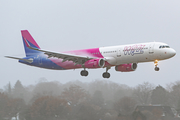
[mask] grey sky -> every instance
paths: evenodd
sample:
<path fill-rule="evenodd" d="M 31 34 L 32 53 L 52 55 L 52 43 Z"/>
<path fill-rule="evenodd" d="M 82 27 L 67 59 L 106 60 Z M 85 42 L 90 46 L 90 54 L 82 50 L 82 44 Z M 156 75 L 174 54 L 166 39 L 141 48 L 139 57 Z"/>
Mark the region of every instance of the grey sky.
<path fill-rule="evenodd" d="M 0 86 L 1 88 L 10 81 L 13 85 L 19 79 L 23 85 L 35 84 L 41 77 L 45 77 L 49 81 L 58 81 L 64 83 L 69 81 L 78 80 L 89 82 L 98 79 L 103 80 L 102 73 L 106 70 L 104 69 L 89 70 L 89 77 L 81 77 L 80 74 L 81 69 L 77 70 L 60 71 L 48 70 L 29 66 L 21 64 L 14 60 L 4 58 L 5 55 L 24 57 L 24 49 L 20 30 L 27 29 L 32 35 L 42 49 L 57 51 L 62 51 L 78 49 L 93 48 L 105 46 L 119 45 L 146 42 L 157 41 L 166 43 L 176 50 L 177 53 L 175 57 L 168 60 L 162 61 L 159 62 L 160 72 L 154 72 L 154 63 L 142 63 L 138 64 L 138 69 L 134 72 L 124 73 L 115 71 L 114 67 L 109 70 L 111 77 L 108 81 L 119 82 L 117 83 L 133 86 L 140 84 L 144 81 L 148 81 L 156 85 L 160 84 L 165 86 L 168 83 L 180 80 L 179 70 L 180 67 L 179 62 L 180 58 L 179 54 L 180 48 L 179 46 L 180 42 L 180 0 L 107 0 L 52 0 L 0 0 L 0 69 Z"/>

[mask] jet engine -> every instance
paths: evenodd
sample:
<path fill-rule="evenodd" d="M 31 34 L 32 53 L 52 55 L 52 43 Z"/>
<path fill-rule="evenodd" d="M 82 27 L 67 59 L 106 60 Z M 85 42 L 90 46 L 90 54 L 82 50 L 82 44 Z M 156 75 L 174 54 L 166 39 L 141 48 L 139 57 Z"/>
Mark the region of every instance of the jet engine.
<path fill-rule="evenodd" d="M 101 58 L 99 59 L 93 59 L 86 61 L 84 65 L 86 69 L 87 68 L 101 68 L 99 67 L 103 68 L 105 64 L 105 60 Z"/>
<path fill-rule="evenodd" d="M 127 72 L 135 71 L 137 67 L 137 63 L 131 63 L 129 64 L 122 64 L 115 67 L 115 69 L 116 71 Z"/>

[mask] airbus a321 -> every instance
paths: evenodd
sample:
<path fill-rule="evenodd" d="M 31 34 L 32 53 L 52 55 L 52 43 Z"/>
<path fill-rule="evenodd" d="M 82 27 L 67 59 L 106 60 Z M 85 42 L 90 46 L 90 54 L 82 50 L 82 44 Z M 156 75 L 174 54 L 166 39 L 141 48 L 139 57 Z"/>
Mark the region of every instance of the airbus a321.
<path fill-rule="evenodd" d="M 88 49 L 78 50 L 63 52 L 55 52 L 41 49 L 39 46 L 27 30 L 22 30 L 21 32 L 25 51 L 26 55 L 26 57 L 22 58 L 7 56 L 5 57 L 16 59 L 18 59 L 20 63 L 21 63 L 32 66 L 49 69 L 56 70 L 61 70 L 76 69 L 80 68 L 84 69 L 80 72 L 81 76 L 88 76 L 88 72 L 87 69 L 106 68 L 106 71 L 102 74 L 103 78 L 108 78 L 110 77 L 110 73 L 108 71 L 110 68 L 115 66 L 115 70 L 117 71 L 126 72 L 135 71 L 138 63 L 147 62 L 154 62 L 155 66 L 155 71 L 159 71 L 158 62 L 158 61 L 168 59 L 174 56 L 175 56 L 176 52 L 174 49 L 170 48 L 167 44 L 160 42 L 153 42 L 143 43 L 124 45 L 113 46 L 96 48 Z"/>

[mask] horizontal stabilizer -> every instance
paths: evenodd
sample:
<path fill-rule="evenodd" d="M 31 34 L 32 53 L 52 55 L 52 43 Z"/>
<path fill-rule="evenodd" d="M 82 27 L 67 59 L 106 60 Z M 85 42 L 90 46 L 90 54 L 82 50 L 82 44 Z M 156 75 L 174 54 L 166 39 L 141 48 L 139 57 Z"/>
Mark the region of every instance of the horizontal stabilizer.
<path fill-rule="evenodd" d="M 22 60 L 26 62 L 31 63 L 33 62 L 33 59 L 30 58 L 30 59 L 16 58 L 18 57 L 5 56 L 6 58 L 10 58 L 20 60 Z"/>

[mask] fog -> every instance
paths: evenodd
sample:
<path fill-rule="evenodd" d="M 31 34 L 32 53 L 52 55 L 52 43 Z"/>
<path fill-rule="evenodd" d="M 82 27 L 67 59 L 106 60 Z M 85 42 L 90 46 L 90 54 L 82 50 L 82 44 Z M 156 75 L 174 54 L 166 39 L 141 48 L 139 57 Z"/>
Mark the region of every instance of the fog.
<path fill-rule="evenodd" d="M 93 0 L 89 1 L 79 0 L 76 1 L 72 0 L 32 0 L 28 1 L 20 0 L 11 1 L 7 0 L 0 0 L 0 48 L 0 74 L 1 72 L 0 81 L 1 79 L 0 89 L 8 81 L 15 84 L 16 80 L 20 79 L 24 85 L 36 84 L 39 78 L 44 77 L 51 81 L 57 81 L 64 83 L 74 80 L 78 80 L 84 82 L 90 82 L 97 79 L 106 80 L 102 78 L 102 73 L 105 72 L 105 69 L 88 70 L 90 74 L 85 78 L 79 75 L 82 69 L 63 71 L 55 71 L 37 68 L 18 63 L 17 60 L 8 59 L 3 56 L 25 57 L 22 37 L 20 31 L 26 29 L 29 31 L 40 47 L 41 49 L 59 52 L 64 51 L 93 48 L 108 46 L 122 45 L 139 43 L 150 42 L 154 41 L 167 43 L 170 47 L 176 50 L 176 56 L 170 59 L 159 62 L 160 72 L 154 72 L 154 62 L 144 63 L 139 63 L 136 72 L 126 73 L 116 72 L 113 66 L 109 71 L 111 74 L 109 81 L 116 82 L 122 84 L 126 84 L 133 87 L 145 81 L 149 81 L 156 85 L 160 84 L 164 87 L 167 83 L 174 82 L 180 79 L 179 74 L 179 63 L 180 57 L 179 53 L 180 49 L 179 45 L 180 31 L 180 13 L 179 0 L 146 0 L 148 1 L 141 0 L 137 1 L 133 0 L 124 1 L 120 0 L 115 0 L 111 1 L 107 0 Z"/>
<path fill-rule="evenodd" d="M 10 119 L 14 117 L 21 120 L 73 120 L 112 120 L 120 120 L 124 119 L 129 120 L 136 120 L 138 115 L 143 120 L 149 120 L 174 119 L 175 116 L 171 116 L 166 113 L 166 117 L 162 118 L 161 114 L 164 112 L 156 108 L 156 114 L 152 111 L 143 111 L 139 113 L 135 111 L 136 107 L 141 105 L 146 106 L 170 106 L 176 110 L 180 110 L 180 81 L 175 81 L 177 82 L 167 84 L 166 87 L 156 86 L 148 82 L 144 82 L 134 87 L 130 87 L 127 85 L 120 84 L 113 82 L 101 80 L 97 80 L 90 82 L 72 81 L 64 84 L 57 81 L 49 81 L 45 78 L 41 78 L 36 85 L 32 85 L 24 86 L 19 79 L 15 84 L 7 83 L 1 91 L 0 96 L 0 115 L 1 119 L 5 118 Z"/>

